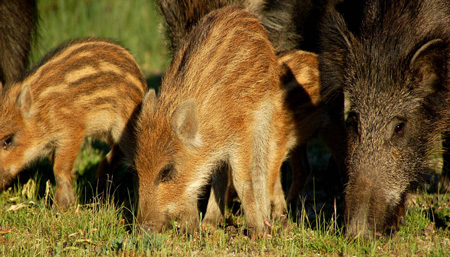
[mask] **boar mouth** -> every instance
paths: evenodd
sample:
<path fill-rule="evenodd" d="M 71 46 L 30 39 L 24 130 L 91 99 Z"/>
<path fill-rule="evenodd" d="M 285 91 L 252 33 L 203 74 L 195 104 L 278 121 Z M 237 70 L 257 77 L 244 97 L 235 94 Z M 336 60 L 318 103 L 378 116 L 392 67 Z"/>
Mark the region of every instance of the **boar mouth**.
<path fill-rule="evenodd" d="M 371 205 L 371 203 L 366 204 L 362 203 L 358 206 L 351 206 L 347 209 L 348 217 L 346 233 L 348 237 L 357 238 L 362 238 L 367 240 L 371 240 L 385 236 L 393 235 L 398 229 L 400 224 L 404 224 L 404 217 L 406 213 L 405 202 L 405 194 L 403 194 L 399 203 L 393 205 L 390 203 L 382 201 L 377 205 Z"/>

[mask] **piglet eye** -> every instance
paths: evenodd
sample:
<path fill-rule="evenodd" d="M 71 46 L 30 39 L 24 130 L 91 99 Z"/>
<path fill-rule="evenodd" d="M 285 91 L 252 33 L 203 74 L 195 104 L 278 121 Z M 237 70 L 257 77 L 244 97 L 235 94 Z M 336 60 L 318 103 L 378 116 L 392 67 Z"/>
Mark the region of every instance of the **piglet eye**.
<path fill-rule="evenodd" d="M 11 134 L 10 136 L 8 136 L 2 139 L 1 142 L 2 146 L 4 150 L 7 150 L 12 143 L 12 138 L 13 138 Z"/>
<path fill-rule="evenodd" d="M 405 124 L 406 123 L 402 122 L 398 124 L 395 127 L 394 131 L 396 135 L 398 135 L 404 132 Z"/>
<path fill-rule="evenodd" d="M 160 182 L 165 182 L 169 181 L 174 178 L 175 173 L 173 165 L 169 164 L 162 169 L 159 174 L 159 178 Z"/>

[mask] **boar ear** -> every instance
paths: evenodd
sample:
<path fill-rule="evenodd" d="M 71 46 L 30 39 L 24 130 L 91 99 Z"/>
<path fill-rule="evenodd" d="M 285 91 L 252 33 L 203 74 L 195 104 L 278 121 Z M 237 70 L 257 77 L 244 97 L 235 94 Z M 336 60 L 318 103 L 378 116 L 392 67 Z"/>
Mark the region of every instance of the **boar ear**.
<path fill-rule="evenodd" d="M 187 144 L 195 146 L 199 144 L 199 137 L 198 128 L 199 124 L 198 120 L 196 107 L 196 103 L 194 99 L 191 99 L 186 101 L 179 106 L 177 108 L 173 114 L 171 120 L 171 125 L 173 130 L 180 139 Z"/>
<path fill-rule="evenodd" d="M 416 51 L 411 59 L 409 67 L 411 72 L 414 77 L 414 86 L 420 89 L 421 93 L 425 96 L 433 93 L 437 90 L 442 86 L 443 77 L 445 72 L 445 50 L 444 52 L 445 45 L 441 39 L 435 39 L 428 42 L 423 45 Z"/>
<path fill-rule="evenodd" d="M 27 84 L 22 87 L 22 88 L 17 99 L 17 104 L 24 116 L 28 116 L 31 115 L 32 99 L 31 89 L 28 84 Z"/>
<path fill-rule="evenodd" d="M 344 74 L 346 74 L 346 68 L 349 62 L 356 62 L 357 52 L 361 47 L 360 43 L 356 37 L 350 32 L 344 19 L 336 10 L 331 9 L 327 11 L 321 25 L 321 37 L 320 43 L 321 55 L 319 55 L 320 77 L 325 78 L 321 80 L 321 95 L 326 101 L 338 98 L 343 90 L 344 84 Z"/>
<path fill-rule="evenodd" d="M 332 8 L 327 10 L 321 25 L 321 40 L 320 47 L 323 52 L 329 53 L 340 61 L 342 61 L 338 58 L 342 58 L 346 55 L 353 55 L 353 50 L 356 46 L 357 41 L 353 34 L 349 30 L 345 21 L 341 14 Z"/>

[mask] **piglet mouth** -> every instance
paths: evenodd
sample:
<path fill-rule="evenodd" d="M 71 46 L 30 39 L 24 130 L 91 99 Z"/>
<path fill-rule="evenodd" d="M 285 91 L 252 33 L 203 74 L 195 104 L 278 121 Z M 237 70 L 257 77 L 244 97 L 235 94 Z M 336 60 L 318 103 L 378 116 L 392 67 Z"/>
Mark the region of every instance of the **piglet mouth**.
<path fill-rule="evenodd" d="M 13 178 L 10 174 L 8 170 L 3 170 L 1 171 L 0 172 L 0 191 L 2 191 L 8 186 L 12 183 Z"/>
<path fill-rule="evenodd" d="M 148 224 L 140 224 L 140 227 L 139 225 L 140 230 L 148 233 L 161 233 L 163 231 L 162 226 L 158 226 L 160 227 L 154 225 Z"/>
<path fill-rule="evenodd" d="M 169 227 L 170 223 L 171 222 L 165 221 L 163 222 L 141 222 L 139 226 L 140 229 L 148 233 L 161 233 L 163 232 Z"/>

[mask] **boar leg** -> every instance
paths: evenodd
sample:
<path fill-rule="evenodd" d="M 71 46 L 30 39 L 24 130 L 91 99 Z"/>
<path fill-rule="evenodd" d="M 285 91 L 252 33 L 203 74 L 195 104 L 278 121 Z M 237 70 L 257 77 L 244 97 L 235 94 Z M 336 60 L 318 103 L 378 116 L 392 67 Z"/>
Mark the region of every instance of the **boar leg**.
<path fill-rule="evenodd" d="M 225 213 L 226 204 L 228 199 L 226 199 L 228 188 L 230 186 L 228 182 L 230 175 L 228 165 L 224 165 L 219 167 L 215 173 L 213 174 L 212 181 L 211 191 L 207 207 L 207 211 L 203 220 L 203 224 L 207 226 L 217 227 L 218 224 L 223 220 Z"/>
<path fill-rule="evenodd" d="M 292 152 L 290 159 L 291 164 L 292 168 L 292 179 L 289 191 L 287 198 L 287 204 L 290 210 L 293 215 L 297 212 L 298 208 L 298 202 L 301 191 L 303 190 L 306 184 L 311 173 L 311 170 L 307 153 L 307 144 L 303 144 L 295 148 Z"/>
<path fill-rule="evenodd" d="M 56 184 L 56 191 L 55 202 L 57 207 L 66 208 L 70 206 L 74 201 L 74 191 L 72 182 L 73 178 L 74 164 L 79 151 L 79 149 L 83 142 L 83 138 L 77 138 L 76 140 L 74 136 L 71 140 L 71 143 L 62 146 L 56 149 L 55 154 L 54 167 L 53 167 L 55 176 Z"/>

